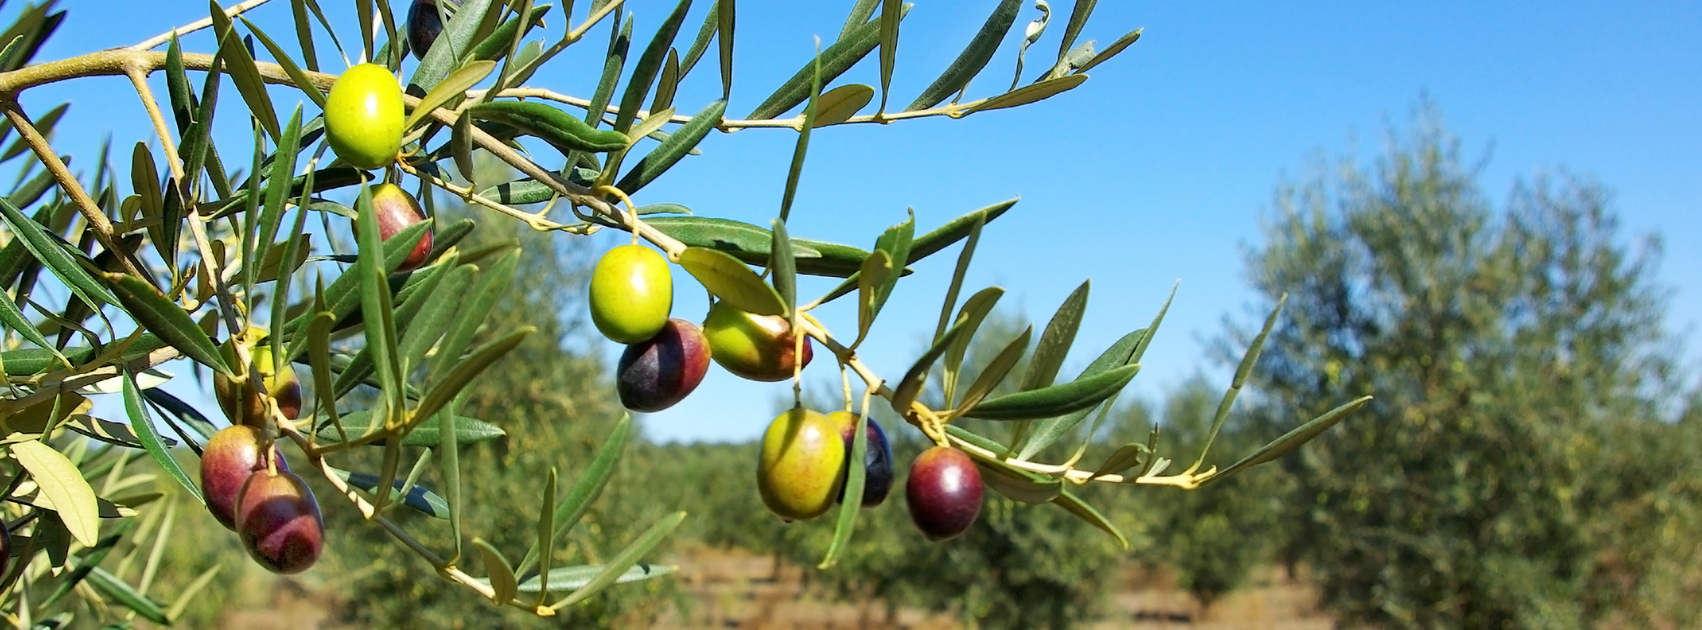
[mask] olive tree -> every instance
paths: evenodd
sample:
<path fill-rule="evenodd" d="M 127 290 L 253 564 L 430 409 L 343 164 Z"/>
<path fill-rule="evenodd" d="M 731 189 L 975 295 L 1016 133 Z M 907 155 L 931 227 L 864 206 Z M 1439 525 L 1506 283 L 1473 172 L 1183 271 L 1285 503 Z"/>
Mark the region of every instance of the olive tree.
<path fill-rule="evenodd" d="M 1654 537 L 1689 508 L 1650 514 L 1651 503 L 1690 506 L 1696 446 L 1673 421 L 1678 399 L 1674 346 L 1662 330 L 1663 292 L 1653 279 L 1660 243 L 1652 238 L 1625 242 L 1603 187 L 1577 176 L 1544 177 L 1516 186 L 1503 206 L 1492 203 L 1455 141 L 1431 109 L 1423 109 L 1405 136 L 1392 135 L 1386 150 L 1369 165 L 1351 161 L 1279 191 L 1261 243 L 1247 257 L 1252 282 L 1270 303 L 1286 292 L 1290 315 L 1272 331 L 1256 377 L 1267 422 L 1331 397 L 1375 389 L 1366 417 L 1283 463 L 1294 486 L 1284 503 L 1292 538 L 1285 554 L 1309 563 L 1321 584 L 1323 603 L 1348 623 L 1405 628 L 1564 627 L 1608 617 L 1659 558 L 1645 554 Z M 1667 542 L 1693 553 L 1694 532 Z"/>
<path fill-rule="evenodd" d="M 786 231 L 811 135 L 835 126 L 988 115 L 1066 93 L 1139 38 L 1136 30 L 1101 48 L 1081 41 L 1095 2 L 1074 2 L 1054 58 L 1029 64 L 1032 80 L 980 98 L 963 94 L 1014 25 L 1021 2 L 1001 0 L 958 58 L 906 105 L 891 99 L 904 4 L 859 0 L 841 34 L 746 115 L 728 117 L 737 17 L 733 0 L 698 3 L 692 38 L 692 0 L 658 6 L 655 32 L 639 39 L 622 0 L 563 6 L 484 0 L 415 3 L 357 2 L 353 23 L 331 23 L 316 0 L 292 0 L 288 19 L 261 25 L 244 13 L 266 0 L 250 0 L 130 46 L 35 63 L 65 15 L 47 3 L 20 12 L 0 43 L 0 110 L 20 177 L 0 202 L 6 241 L 0 252 L 4 337 L 7 521 L 16 558 L 0 585 L 22 620 L 79 615 L 105 621 L 137 616 L 161 624 L 217 575 L 210 569 L 165 602 L 148 593 L 170 522 L 130 460 L 144 452 L 163 476 L 231 522 L 245 550 L 265 567 L 282 572 L 308 571 L 323 550 L 326 522 L 304 476 L 315 478 L 328 502 L 416 558 L 413 568 L 499 605 L 551 617 L 614 584 L 666 575 L 669 570 L 641 562 L 687 515 L 605 524 L 634 532 L 627 546 L 592 563 L 570 564 L 564 539 L 608 486 L 631 433 L 630 420 L 616 421 L 590 464 L 573 480 L 550 468 L 527 490 L 537 515 L 523 541 L 472 515 L 510 508 L 470 501 L 461 450 L 506 435 L 470 387 L 499 362 L 527 352 L 536 328 L 489 316 L 516 275 L 523 244 L 467 238 L 480 223 L 431 211 L 434 195 L 451 195 L 528 229 L 566 239 L 614 229 L 649 247 L 648 280 L 683 269 L 738 318 L 765 317 L 786 331 L 791 358 L 815 345 L 846 377 L 846 404 L 865 418 L 877 398 L 936 447 L 968 455 L 993 490 L 1022 503 L 1049 504 L 1122 540 L 1117 528 L 1073 489 L 1086 483 L 1191 489 L 1290 451 L 1365 402 L 1361 399 L 1323 415 L 1230 467 L 1175 470 L 1147 445 L 1131 445 L 1100 465 L 1043 456 L 1133 378 L 1154 325 L 1116 341 L 1074 381 L 1056 382 L 1086 301 L 1085 284 L 1041 333 L 1015 392 L 990 395 L 1029 348 L 1026 336 L 974 375 L 963 370 L 962 351 L 1002 291 L 988 287 L 959 303 L 962 279 L 981 230 L 1016 205 L 1006 201 L 921 232 L 910 218 L 877 235 L 844 235 L 873 248 L 793 238 Z M 643 189 L 699 148 L 712 130 L 777 129 L 798 139 L 777 217 L 766 227 L 689 213 L 690 200 L 646 200 Z M 154 132 L 130 148 L 128 177 L 114 177 L 103 154 L 89 177 L 75 174 L 49 138 L 64 108 L 26 105 L 20 96 L 42 85 L 106 75 L 125 77 Z M 908 265 L 960 243 L 959 263 L 931 345 L 904 374 L 878 375 L 856 353 Z M 595 271 L 587 306 L 605 335 L 647 345 L 624 318 L 654 317 L 656 295 L 620 282 L 600 299 Z M 230 427 L 159 388 L 165 365 L 190 365 L 210 376 Z M 603 49 L 600 79 L 580 86 L 546 85 L 543 70 L 574 45 Z M 831 567 L 850 539 L 860 510 L 840 508 L 821 564 Z M 245 115 L 221 125 L 252 129 L 252 145 L 214 135 L 216 104 L 237 102 Z M 858 319 L 829 325 L 810 314 L 821 303 L 855 298 Z M 878 49 L 880 86 L 833 83 Z M 811 300 L 797 294 L 799 274 L 843 278 L 838 288 Z M 707 103 L 675 103 L 679 86 L 701 78 L 720 88 Z M 93 418 L 87 397 L 111 393 L 123 400 L 124 418 Z M 953 422 L 962 417 L 1009 423 L 1002 443 Z M 477 176 L 476 160 L 490 158 L 521 174 L 501 183 Z M 930 372 L 944 377 L 944 396 L 927 403 L 918 396 Z M 855 495 L 866 481 L 860 465 L 831 482 Z M 1025 49 L 1048 30 L 1049 10 L 1026 28 Z M 840 456 L 859 461 L 869 445 L 859 430 Z M 649 364 L 679 386 L 682 366 Z M 200 461 L 185 467 L 171 447 L 189 448 Z M 790 362 L 795 401 L 804 360 Z M 753 360 L 768 361 L 783 348 L 764 345 Z"/>

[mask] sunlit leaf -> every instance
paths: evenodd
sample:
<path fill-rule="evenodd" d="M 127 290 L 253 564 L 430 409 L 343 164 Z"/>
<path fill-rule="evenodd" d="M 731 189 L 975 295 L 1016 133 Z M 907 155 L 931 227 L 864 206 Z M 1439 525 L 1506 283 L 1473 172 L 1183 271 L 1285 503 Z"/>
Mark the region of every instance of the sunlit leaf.
<path fill-rule="evenodd" d="M 123 379 L 123 399 L 125 409 L 136 437 L 143 447 L 159 466 L 193 496 L 198 502 L 203 499 L 199 488 L 186 474 L 171 455 L 165 444 L 155 430 L 143 402 L 143 397 L 134 380 L 133 376 L 127 372 Z"/>
<path fill-rule="evenodd" d="M 987 99 L 969 109 L 966 113 L 973 113 L 1015 107 L 1040 101 L 1060 93 L 1073 89 L 1087 80 L 1088 75 L 1078 73 L 1022 87 L 1007 93 Z"/>
<path fill-rule="evenodd" d="M 1121 390 L 1141 367 L 1137 364 L 1115 368 L 1101 374 L 1078 379 L 1070 383 L 1008 394 L 987 400 L 964 412 L 964 416 L 995 420 L 1032 420 L 1066 414 L 1093 406 Z"/>
<path fill-rule="evenodd" d="M 970 43 L 946 70 L 907 107 L 905 111 L 921 110 L 933 107 L 960 91 L 984 68 L 1013 24 L 1021 5 L 1021 0 L 1002 0 Z"/>
<path fill-rule="evenodd" d="M 690 247 L 680 254 L 678 262 L 712 294 L 732 307 L 742 311 L 760 315 L 782 315 L 787 311 L 780 296 L 754 272 L 743 263 L 723 252 L 697 247 Z"/>
<path fill-rule="evenodd" d="M 32 440 L 10 444 L 11 454 L 36 482 L 43 496 L 50 502 L 69 532 L 83 545 L 93 547 L 99 534 L 99 509 L 94 492 L 75 465 L 57 450 L 41 442 Z"/>

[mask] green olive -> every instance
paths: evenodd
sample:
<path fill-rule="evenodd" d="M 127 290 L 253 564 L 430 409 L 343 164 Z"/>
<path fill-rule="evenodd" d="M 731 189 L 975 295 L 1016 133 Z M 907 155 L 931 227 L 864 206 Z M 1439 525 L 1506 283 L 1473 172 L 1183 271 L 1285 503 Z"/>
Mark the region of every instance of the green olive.
<path fill-rule="evenodd" d="M 795 408 L 781 415 L 770 424 L 763 438 L 758 470 L 758 490 L 765 504 L 775 514 L 788 521 L 812 519 L 826 512 L 840 495 L 845 472 L 846 449 L 840 432 L 827 417 L 817 412 L 799 408 Z"/>
<path fill-rule="evenodd" d="M 721 301 L 711 307 L 702 327 L 709 344 L 711 358 L 729 372 L 744 379 L 765 382 L 776 382 L 792 378 L 796 366 L 807 366 L 814 355 L 809 337 L 803 339 L 801 355 L 796 352 L 796 338 L 787 319 L 783 317 L 757 315 L 739 310 Z"/>
<path fill-rule="evenodd" d="M 405 118 L 400 86 L 389 70 L 376 64 L 367 63 L 352 67 L 340 76 L 327 97 L 325 108 L 325 126 L 329 144 L 338 157 L 357 168 L 372 169 L 383 167 L 395 160 L 400 146 Z"/>
<path fill-rule="evenodd" d="M 655 336 L 668 321 L 673 297 L 670 271 L 666 260 L 654 250 L 638 245 L 624 245 L 609 251 L 599 262 L 594 270 L 589 289 L 590 312 L 595 325 L 607 338 L 620 343 L 631 344 L 643 342 Z"/>

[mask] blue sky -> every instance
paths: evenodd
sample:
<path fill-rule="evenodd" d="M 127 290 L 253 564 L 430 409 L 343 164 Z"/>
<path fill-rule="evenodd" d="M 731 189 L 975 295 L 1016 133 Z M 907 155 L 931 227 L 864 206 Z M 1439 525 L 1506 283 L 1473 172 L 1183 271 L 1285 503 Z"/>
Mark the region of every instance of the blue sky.
<path fill-rule="evenodd" d="M 1319 159 L 1376 155 L 1391 128 L 1402 131 L 1423 97 L 1433 101 L 1471 159 L 1484 159 L 1483 190 L 1499 203 L 1519 180 L 1562 169 L 1599 181 L 1613 191 L 1625 238 L 1655 231 L 1668 244 L 1658 279 L 1674 290 L 1667 323 L 1680 334 L 1702 324 L 1702 251 L 1689 244 L 1702 234 L 1702 50 L 1702 5 L 1692 3 L 1512 2 L 1361 3 L 1296 1 L 1279 3 L 1101 3 L 1081 38 L 1107 43 L 1140 26 L 1145 36 L 1077 89 L 1034 106 L 973 116 L 822 129 L 814 135 L 789 230 L 794 235 L 866 246 L 913 207 L 921 232 L 972 209 L 1020 195 L 1021 204 L 986 230 L 964 293 L 991 284 L 1007 288 L 1006 302 L 1042 322 L 1081 280 L 1092 279 L 1092 297 L 1066 377 L 1125 332 L 1146 325 L 1176 280 L 1182 288 L 1133 388 L 1152 398 L 1198 371 L 1225 385 L 1228 371 L 1206 356 L 1203 341 L 1219 336 L 1225 318 L 1251 323 L 1242 252 L 1258 242 L 1258 220 L 1278 184 L 1306 176 Z M 639 203 L 678 202 L 702 214 L 765 223 L 777 214 L 795 134 L 780 129 L 710 135 L 700 156 L 687 160 L 636 198 Z M 744 115 L 809 58 L 818 37 L 836 38 L 850 3 L 761 3 L 741 2 L 734 93 L 729 115 Z M 642 418 L 648 435 L 665 440 L 752 439 L 768 423 L 788 385 L 745 383 L 714 367 L 701 389 L 674 409 Z M 22 101 L 33 112 L 72 99 L 61 150 L 88 157 L 108 131 L 121 148 L 151 135 L 123 79 L 95 78 L 32 90 Z M 882 376 L 899 377 L 932 331 L 956 254 L 954 248 L 923 262 L 900 286 L 865 347 L 865 358 Z M 918 2 L 904 22 L 892 100 L 905 105 L 958 54 L 995 2 Z M 58 58 L 138 41 L 206 14 L 204 3 L 161 3 L 139 13 L 134 3 L 68 2 L 69 21 L 38 59 Z M 534 78 L 530 84 L 585 96 L 591 91 L 607 31 L 600 28 L 583 46 Z M 970 88 L 971 99 L 1008 87 L 1022 25 L 1039 14 L 1029 4 L 1001 51 Z M 675 103 L 692 112 L 719 94 L 712 57 L 693 73 Z M 1054 25 L 1031 50 L 1026 78 L 1053 59 L 1070 3 L 1057 2 Z M 700 320 L 706 304 L 688 276 L 676 272 L 676 316 Z M 291 41 L 288 3 L 279 0 L 250 14 L 277 39 Z M 674 3 L 635 1 L 637 51 Z M 345 42 L 359 40 L 343 2 L 323 1 Z M 835 331 L 853 331 L 856 315 L 845 304 L 819 313 Z M 838 81 L 878 85 L 878 61 L 873 55 Z M 231 147 L 246 143 L 232 109 L 220 113 Z M 830 362 L 823 360 L 805 373 L 813 381 L 838 383 Z M 710 3 L 699 0 L 687 22 L 684 47 Z M 280 89 L 273 94 L 285 111 L 301 97 Z M 805 283 L 801 295 L 820 295 L 832 282 Z M 210 51 L 209 39 L 191 37 L 187 49 Z"/>

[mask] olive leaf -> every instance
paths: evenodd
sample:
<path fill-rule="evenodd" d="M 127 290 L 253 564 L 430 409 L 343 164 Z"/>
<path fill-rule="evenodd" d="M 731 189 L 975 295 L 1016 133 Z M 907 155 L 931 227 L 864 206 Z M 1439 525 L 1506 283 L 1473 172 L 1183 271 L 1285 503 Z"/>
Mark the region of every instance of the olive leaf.
<path fill-rule="evenodd" d="M 785 315 L 786 308 L 780 296 L 754 272 L 742 262 L 723 252 L 699 247 L 689 247 L 681 253 L 677 262 L 702 284 L 709 292 L 735 309 L 759 315 Z"/>

